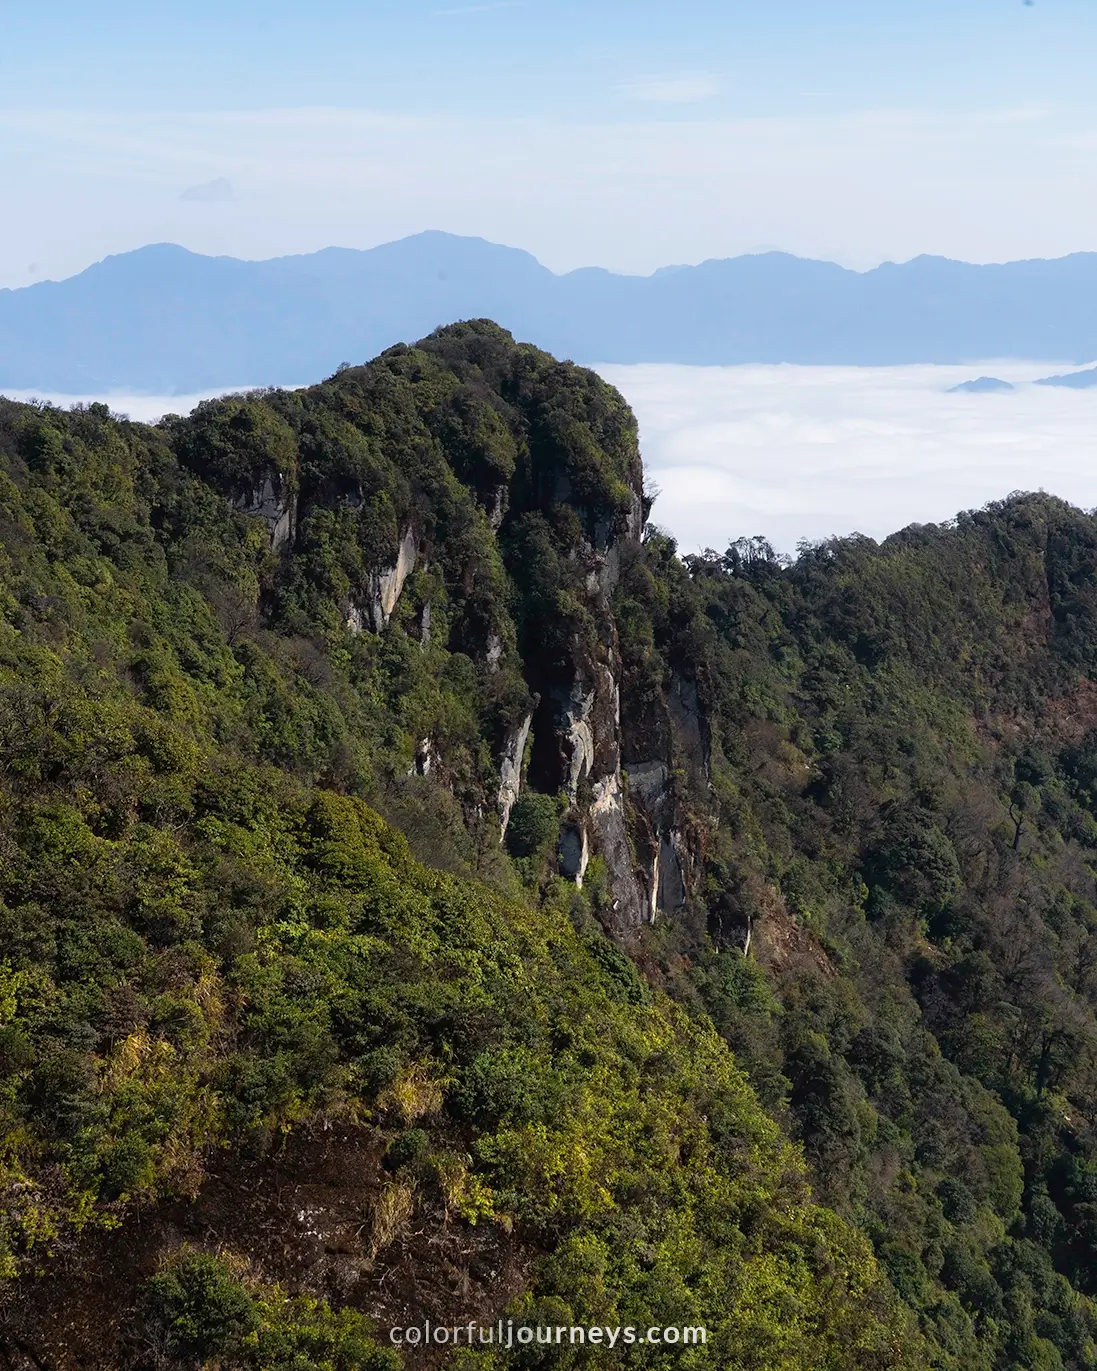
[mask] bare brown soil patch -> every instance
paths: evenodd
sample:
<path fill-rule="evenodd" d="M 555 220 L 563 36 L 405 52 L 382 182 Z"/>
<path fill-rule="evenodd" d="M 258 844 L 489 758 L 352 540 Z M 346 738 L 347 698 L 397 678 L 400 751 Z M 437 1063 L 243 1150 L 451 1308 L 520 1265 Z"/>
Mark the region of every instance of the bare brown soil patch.
<path fill-rule="evenodd" d="M 11 1282 L 0 1303 L 0 1366 L 6 1371 L 136 1371 L 147 1366 L 137 1315 L 138 1288 L 168 1254 L 183 1244 L 245 1256 L 257 1278 L 358 1309 L 374 1319 L 383 1338 L 391 1327 L 424 1322 L 451 1325 L 493 1321 L 526 1285 L 534 1253 L 495 1226 L 448 1221 L 441 1207 L 420 1207 L 383 1253 L 370 1260 L 371 1214 L 380 1190 L 391 1180 L 381 1165 L 382 1141 L 372 1129 L 338 1126 L 291 1134 L 275 1152 L 251 1160 L 226 1152 L 212 1158 L 197 1198 L 136 1208 L 118 1230 L 89 1233 L 70 1252 L 55 1257 L 43 1275 Z M 423 1352 L 406 1358 L 409 1368 L 432 1366 L 439 1357 Z"/>

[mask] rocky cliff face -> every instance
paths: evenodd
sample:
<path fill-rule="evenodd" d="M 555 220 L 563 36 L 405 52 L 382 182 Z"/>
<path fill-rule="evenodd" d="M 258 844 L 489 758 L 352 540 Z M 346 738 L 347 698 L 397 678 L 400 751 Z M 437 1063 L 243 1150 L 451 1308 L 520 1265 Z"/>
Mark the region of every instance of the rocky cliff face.
<path fill-rule="evenodd" d="M 695 685 L 677 678 L 661 685 L 649 707 L 655 722 L 621 724 L 622 660 L 614 599 L 623 566 L 640 548 L 646 510 L 634 419 L 619 396 L 593 374 L 519 345 L 494 325 L 475 323 L 442 330 L 413 349 L 396 348 L 366 368 L 349 369 L 310 391 L 232 398 L 205 405 L 173 430 L 179 455 L 204 479 L 220 486 L 244 519 L 260 521 L 279 560 L 268 602 L 296 604 L 295 621 L 397 647 L 411 641 L 435 663 L 435 676 L 473 671 L 462 706 L 478 714 L 479 750 L 449 735 L 442 720 L 411 722 L 404 773 L 430 776 L 453 792 L 471 817 L 494 808 L 503 841 L 515 806 L 526 789 L 557 798 L 561 814 L 555 860 L 560 874 L 582 885 L 593 857 L 602 859 L 609 896 L 602 918 L 621 939 L 688 902 L 694 860 L 675 777 L 706 775 L 704 728 Z"/>
<path fill-rule="evenodd" d="M 293 536 L 296 501 L 291 491 L 287 489 L 283 473 L 276 471 L 268 471 L 257 486 L 239 496 L 235 502 L 236 508 L 247 515 L 261 520 L 266 526 L 273 548 L 278 549 L 291 541 Z"/>
<path fill-rule="evenodd" d="M 619 533 L 600 538 L 601 546 L 586 544 L 582 550 L 589 563 L 585 578 L 586 606 L 597 627 L 591 639 L 575 638 L 570 689 L 556 695 L 554 723 L 566 769 L 566 790 L 570 808 L 560 846 L 560 871 L 581 883 L 591 853 L 605 861 L 611 904 L 604 917 L 610 932 L 625 938 L 660 912 L 683 903 L 686 895 L 681 880 L 660 883 L 660 850 L 673 851 L 670 824 L 673 813 L 668 765 L 662 762 L 662 785 L 657 796 L 641 787 L 634 798 L 622 768 L 621 674 L 622 666 L 617 625 L 612 603 L 622 551 L 640 542 L 639 518 L 630 517 Z M 640 492 L 633 491 L 633 509 L 639 508 Z M 642 839 L 651 833 L 651 842 L 646 846 Z"/>
<path fill-rule="evenodd" d="M 370 586 L 369 613 L 374 631 L 380 633 L 388 623 L 399 599 L 409 575 L 415 568 L 418 552 L 418 540 L 414 528 L 408 527 L 400 538 L 395 564 L 373 574 Z"/>
<path fill-rule="evenodd" d="M 500 819 L 500 842 L 505 838 L 511 812 L 520 794 L 525 753 L 533 718 L 533 709 L 525 713 L 518 724 L 507 736 L 499 762 L 500 780 L 497 801 Z"/>

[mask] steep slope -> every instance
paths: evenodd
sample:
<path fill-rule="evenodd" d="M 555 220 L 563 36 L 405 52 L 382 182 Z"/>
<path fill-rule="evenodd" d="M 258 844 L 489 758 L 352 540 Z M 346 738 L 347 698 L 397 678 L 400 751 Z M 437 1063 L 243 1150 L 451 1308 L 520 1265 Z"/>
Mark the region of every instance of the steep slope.
<path fill-rule="evenodd" d="M 1097 1235 L 1097 519 L 1046 496 L 1016 497 L 941 527 L 819 545 L 786 565 L 759 539 L 686 560 L 650 523 L 632 415 L 610 386 L 481 322 L 453 326 L 306 390 L 228 397 L 152 429 L 84 412 L 4 405 L 0 1062 L 6 1272 L 0 1344 L 10 1366 L 382 1367 L 392 1362 L 370 1327 L 522 1314 L 542 1323 L 705 1323 L 706 1349 L 529 1349 L 517 1365 L 632 1363 L 771 1368 L 930 1366 L 946 1371 L 1094 1368 Z"/>
<path fill-rule="evenodd" d="M 1043 496 L 1015 498 L 942 528 L 912 528 L 878 546 L 865 538 L 825 543 L 784 567 L 758 539 L 680 564 L 666 539 L 653 535 L 622 579 L 615 605 L 626 653 L 621 711 L 627 718 L 668 669 L 694 674 L 712 738 L 703 885 L 694 916 L 666 927 L 661 961 L 685 998 L 696 991 L 765 1099 L 804 1142 L 821 1195 L 863 1226 L 931 1343 L 935 1365 L 966 1367 L 1092 1367 L 1097 994 L 1091 966 L 1097 918 L 1097 832 L 1092 760 L 1097 732 L 1097 519 Z"/>
<path fill-rule="evenodd" d="M 123 390 L 184 393 L 246 383 L 293 384 L 332 370 L 343 360 L 371 355 L 396 339 L 410 340 L 453 318 L 487 315 L 558 354 L 591 363 L 667 362 L 705 364 L 772 362 L 885 365 L 918 362 L 956 363 L 1005 356 L 1086 362 L 1097 356 L 1097 254 L 1078 254 L 1057 260 L 975 265 L 926 256 L 861 273 L 776 252 L 714 261 L 637 278 L 591 268 L 557 276 L 522 251 L 442 233 L 426 233 L 366 251 L 330 248 L 314 254 L 254 262 L 204 257 L 165 243 L 108 258 L 69 280 L 0 291 L 0 386 L 79 394 Z"/>
<path fill-rule="evenodd" d="M 644 978 L 603 927 L 640 954 L 647 919 L 685 910 L 702 834 L 686 810 L 709 748 L 694 682 L 672 675 L 627 719 L 618 708 L 623 656 L 611 599 L 624 565 L 637 566 L 644 507 L 634 421 L 618 395 L 599 380 L 481 324 L 456 326 L 305 391 L 233 397 L 153 429 L 112 419 L 102 405 L 75 412 L 0 406 L 0 1194 L 0 1354 L 9 1368 L 223 1367 L 372 1370 L 399 1365 L 383 1330 L 427 1319 L 706 1326 L 706 1347 L 531 1348 L 520 1364 L 849 1368 L 923 1366 L 921 1344 L 863 1235 L 812 1199 L 802 1159 L 767 1116 L 714 1027 Z M 480 1348 L 465 1360 L 502 1366 L 498 1352 Z"/>

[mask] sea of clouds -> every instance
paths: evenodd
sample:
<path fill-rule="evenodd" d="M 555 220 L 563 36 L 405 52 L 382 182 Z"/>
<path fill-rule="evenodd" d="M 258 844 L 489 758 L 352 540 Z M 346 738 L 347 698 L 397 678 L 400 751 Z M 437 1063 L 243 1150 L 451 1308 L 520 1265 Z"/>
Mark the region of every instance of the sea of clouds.
<path fill-rule="evenodd" d="M 738 536 L 763 534 L 780 550 L 793 553 L 798 542 L 857 532 L 879 539 L 912 523 L 940 522 L 1018 490 L 1045 490 L 1088 509 L 1097 505 L 1097 392 L 1031 385 L 1032 380 L 1063 369 L 1040 363 L 998 362 L 959 367 L 919 366 L 877 368 L 806 366 L 688 367 L 657 365 L 599 367 L 600 374 L 620 388 L 637 413 L 648 478 L 662 489 L 651 518 L 677 536 L 683 552 L 709 547 L 721 551 Z M 986 374 L 1015 383 L 1015 391 L 989 394 L 947 393 L 953 385 Z"/>
<path fill-rule="evenodd" d="M 683 551 L 725 547 L 736 537 L 763 534 L 780 550 L 793 553 L 798 542 L 857 532 L 879 539 L 911 523 L 939 522 L 1018 490 L 1045 490 L 1087 509 L 1097 506 L 1097 388 L 1081 391 L 1032 385 L 1035 379 L 1066 368 L 1013 361 L 959 367 L 917 366 L 884 368 L 797 366 L 688 367 L 664 365 L 598 366 L 599 373 L 620 388 L 637 413 L 648 479 L 661 489 L 652 518 L 675 535 Z M 166 412 L 185 413 L 204 396 L 39 396 L 59 405 L 100 400 L 135 419 L 152 420 Z M 1014 392 L 988 394 L 948 394 L 952 386 L 985 373 L 1015 383 Z"/>

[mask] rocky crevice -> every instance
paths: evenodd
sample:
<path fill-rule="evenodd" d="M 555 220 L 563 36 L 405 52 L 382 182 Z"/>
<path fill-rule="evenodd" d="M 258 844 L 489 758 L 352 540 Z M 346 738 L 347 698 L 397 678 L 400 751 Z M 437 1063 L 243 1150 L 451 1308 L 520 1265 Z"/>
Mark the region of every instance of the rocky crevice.
<path fill-rule="evenodd" d="M 581 885 L 593 854 L 604 861 L 610 900 L 603 916 L 608 932 L 625 940 L 650 919 L 652 906 L 637 868 L 621 762 L 620 655 L 611 598 L 620 573 L 621 547 L 608 520 L 599 521 L 592 541 L 584 543 L 578 554 L 585 562 L 586 607 L 594 620 L 596 631 L 592 637 L 576 636 L 572 649 L 572 678 L 567 688 L 558 687 L 551 695 L 559 775 L 570 806 L 561 830 L 557 862 L 561 874 Z M 627 521 L 621 537 L 627 542 L 638 540 L 639 528 Z"/>

